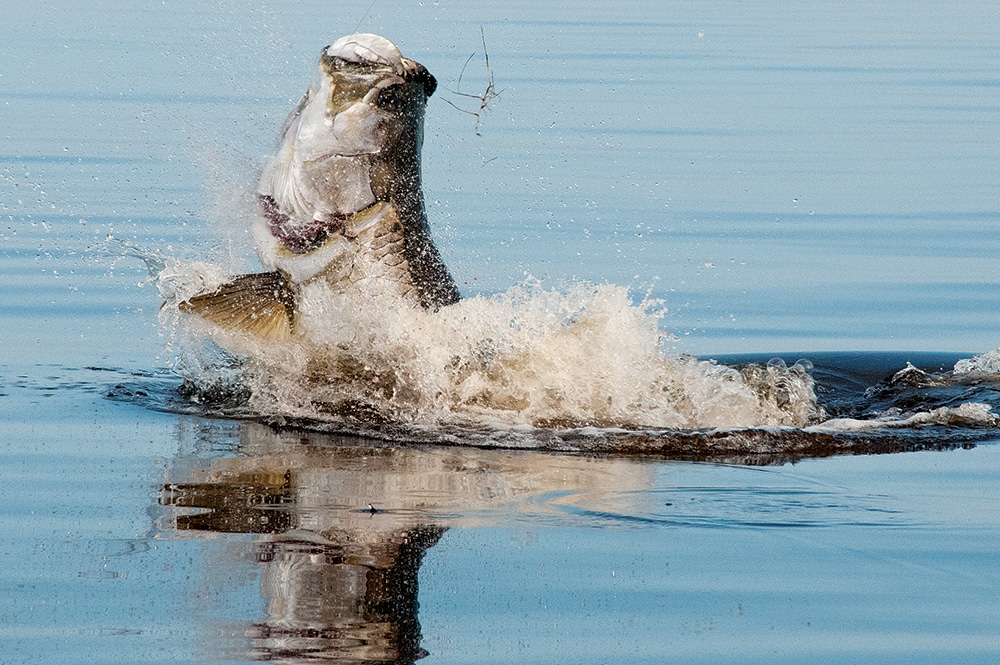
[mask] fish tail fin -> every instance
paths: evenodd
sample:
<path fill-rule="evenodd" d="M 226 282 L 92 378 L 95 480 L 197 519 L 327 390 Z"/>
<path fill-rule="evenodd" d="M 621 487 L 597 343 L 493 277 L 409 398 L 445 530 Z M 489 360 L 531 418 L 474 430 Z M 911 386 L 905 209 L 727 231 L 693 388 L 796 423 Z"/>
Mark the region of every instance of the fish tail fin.
<path fill-rule="evenodd" d="M 179 308 L 182 312 L 195 314 L 226 329 L 247 333 L 271 341 L 284 341 L 290 338 L 295 327 L 296 313 L 296 293 L 286 276 L 279 271 L 241 275 L 213 291 L 193 297 L 180 303 Z"/>

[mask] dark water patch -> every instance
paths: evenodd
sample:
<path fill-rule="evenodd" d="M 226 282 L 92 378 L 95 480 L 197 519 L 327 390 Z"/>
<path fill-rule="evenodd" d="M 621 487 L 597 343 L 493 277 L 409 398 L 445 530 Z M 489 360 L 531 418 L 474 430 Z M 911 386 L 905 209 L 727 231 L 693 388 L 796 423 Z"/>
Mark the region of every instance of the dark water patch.
<path fill-rule="evenodd" d="M 958 406 L 964 403 L 977 402 L 996 408 L 1000 407 L 1000 377 L 955 375 L 952 371 L 957 361 L 972 357 L 972 353 L 931 352 L 822 352 L 786 354 L 728 354 L 714 357 L 721 363 L 735 365 L 767 362 L 774 358 L 790 363 L 804 358 L 813 363 L 812 373 L 820 403 L 831 418 L 867 418 L 892 412 L 899 413 Z"/>
<path fill-rule="evenodd" d="M 152 376 L 144 376 L 140 373 L 122 373 L 116 370 L 105 369 L 96 371 L 113 372 L 119 375 L 114 383 L 103 383 L 104 394 L 109 399 L 119 402 L 134 404 L 152 410 L 167 413 L 221 418 L 232 417 L 236 418 L 239 414 L 226 411 L 226 402 L 221 393 L 212 396 L 217 400 L 212 407 L 207 407 L 200 399 L 194 398 L 184 387 L 183 381 L 170 370 L 163 370 Z"/>
<path fill-rule="evenodd" d="M 674 431 L 652 432 L 631 432 L 616 436 L 603 436 L 597 440 L 576 436 L 569 436 L 544 448 L 595 454 L 610 454 L 695 461 L 710 461 L 749 465 L 771 465 L 792 463 L 802 459 L 827 457 L 837 455 L 867 455 L 934 450 L 941 451 L 972 447 L 975 442 L 997 437 L 1000 431 L 961 431 L 946 427 L 930 427 L 903 431 L 879 430 L 863 432 L 817 432 L 787 428 L 697 432 Z"/>
<path fill-rule="evenodd" d="M 492 429 L 439 426 L 416 427 L 372 420 L 364 423 L 243 414 L 241 419 L 257 421 L 276 432 L 326 435 L 356 440 L 357 445 L 431 445 L 495 449 L 526 450 L 587 455 L 720 462 L 745 465 L 775 465 L 837 455 L 868 455 L 931 450 L 942 451 L 974 447 L 975 443 L 1000 437 L 999 429 L 966 429 L 944 426 L 930 426 L 900 430 L 888 428 L 856 432 L 821 432 L 790 428 L 756 428 L 732 430 L 691 431 L 667 429 L 613 429 L 591 428 L 557 429 Z M 204 409 L 200 414 L 211 417 L 238 417 L 233 414 L 226 416 Z M 184 413 L 197 413 L 197 406 L 188 406 Z"/>

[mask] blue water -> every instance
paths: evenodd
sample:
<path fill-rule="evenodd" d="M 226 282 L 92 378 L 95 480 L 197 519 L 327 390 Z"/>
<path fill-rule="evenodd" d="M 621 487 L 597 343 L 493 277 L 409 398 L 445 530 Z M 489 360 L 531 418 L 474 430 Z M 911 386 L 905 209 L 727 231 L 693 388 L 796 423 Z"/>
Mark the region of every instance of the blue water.
<path fill-rule="evenodd" d="M 307 432 L 275 433 L 257 424 L 159 410 L 178 381 L 166 367 L 171 333 L 156 322 L 160 300 L 140 262 L 123 257 L 109 236 L 183 258 L 254 270 L 251 245 L 236 216 L 288 109 L 302 95 L 321 47 L 357 29 L 385 34 L 437 76 L 442 86 L 428 108 L 424 168 L 430 223 L 465 295 L 497 293 L 532 275 L 553 286 L 581 280 L 622 284 L 665 300 L 672 350 L 703 355 L 864 350 L 951 352 L 954 359 L 1000 347 L 995 156 L 1000 18 L 988 3 L 947 6 L 895 2 L 845 8 L 842 3 L 536 3 L 410 2 L 388 3 L 181 3 L 17 4 L 5 8 L 0 35 L 0 650 L 3 662 L 162 663 L 298 658 L 331 635 L 277 635 L 296 609 L 321 626 L 396 626 L 411 659 L 423 648 L 426 662 L 997 662 L 999 449 L 989 438 L 973 448 L 804 460 L 775 467 L 377 444 Z M 360 565 L 416 523 L 444 530 L 415 568 L 420 587 L 379 620 L 351 621 Z M 246 517 L 286 526 L 319 523 L 330 541 L 311 554 L 246 526 Z M 237 505 L 211 530 L 178 529 L 179 518 L 213 511 L 175 498 L 174 485 Z M 497 91 L 479 124 L 442 101 L 469 102 L 454 92 L 468 56 L 460 91 L 478 94 L 487 86 L 480 34 L 485 36 Z M 297 573 L 335 586 L 326 596 L 292 584 Z M 279 573 L 302 595 L 281 605 Z M 344 538 L 375 543 L 344 559 Z M 882 356 L 857 356 L 857 372 Z"/>

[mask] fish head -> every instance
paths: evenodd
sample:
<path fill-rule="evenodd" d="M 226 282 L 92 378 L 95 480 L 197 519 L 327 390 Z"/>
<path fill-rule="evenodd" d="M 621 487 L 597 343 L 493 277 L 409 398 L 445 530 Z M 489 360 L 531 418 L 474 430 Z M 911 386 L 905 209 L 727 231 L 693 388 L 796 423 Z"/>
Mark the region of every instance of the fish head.
<path fill-rule="evenodd" d="M 314 81 L 282 127 L 277 149 L 266 165 L 257 189 L 263 212 L 253 231 L 264 266 L 285 272 L 295 282 L 305 282 L 321 274 L 338 288 L 370 276 L 382 274 L 389 263 L 400 291 L 414 291 L 423 306 L 436 307 L 457 300 L 457 290 L 431 239 L 425 213 L 420 180 L 420 156 L 425 108 L 438 83 L 422 64 L 402 56 L 398 48 L 382 36 L 356 33 L 339 39 L 321 52 Z M 382 250 L 377 257 L 372 244 L 356 238 L 365 231 L 382 246 L 391 241 L 406 258 L 405 266 Z"/>
<path fill-rule="evenodd" d="M 284 124 L 276 152 L 265 168 L 257 193 L 263 198 L 269 198 L 273 208 L 272 231 L 292 231 L 299 227 L 319 224 L 358 212 L 379 200 L 388 201 L 419 190 L 419 154 L 422 143 L 424 111 L 428 98 L 436 89 L 436 81 L 423 65 L 402 56 L 395 44 L 378 35 L 358 34 L 341 38 L 322 51 L 314 81 Z"/>
<path fill-rule="evenodd" d="M 320 160 L 330 157 L 347 157 L 379 154 L 405 138 L 420 134 L 425 104 L 436 88 L 436 81 L 423 65 L 402 56 L 396 46 L 385 38 L 370 34 L 356 34 L 339 39 L 321 53 L 316 78 L 303 100 L 304 106 L 292 114 L 292 121 L 285 129 L 282 142 L 294 141 L 304 160 Z"/>

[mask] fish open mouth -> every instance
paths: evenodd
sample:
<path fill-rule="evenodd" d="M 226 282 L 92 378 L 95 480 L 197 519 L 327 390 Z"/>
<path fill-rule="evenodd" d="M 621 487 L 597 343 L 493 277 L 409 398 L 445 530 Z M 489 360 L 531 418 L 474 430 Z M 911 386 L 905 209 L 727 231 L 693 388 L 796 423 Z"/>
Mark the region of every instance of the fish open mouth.
<path fill-rule="evenodd" d="M 313 251 L 326 242 L 331 236 L 341 233 L 345 230 L 347 220 L 354 214 L 338 213 L 327 214 L 321 219 L 314 219 L 305 224 L 291 225 L 289 216 L 281 212 L 273 196 L 259 195 L 258 199 L 269 231 L 290 253 L 300 255 Z"/>
<path fill-rule="evenodd" d="M 355 239 L 377 221 L 386 204 L 380 201 L 352 213 L 327 213 L 304 224 L 292 225 L 289 217 L 281 212 L 273 198 L 269 196 L 259 195 L 264 218 L 272 235 L 283 243 L 282 250 L 295 255 L 304 255 L 319 249 L 332 238 L 338 235 L 348 239 Z"/>

